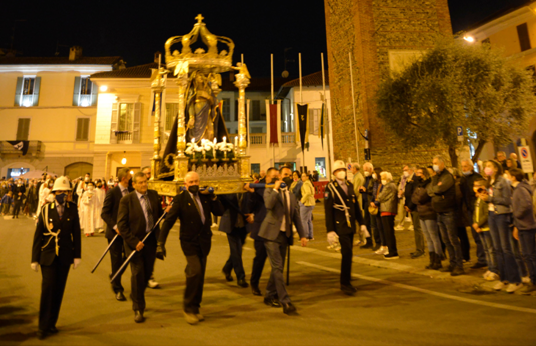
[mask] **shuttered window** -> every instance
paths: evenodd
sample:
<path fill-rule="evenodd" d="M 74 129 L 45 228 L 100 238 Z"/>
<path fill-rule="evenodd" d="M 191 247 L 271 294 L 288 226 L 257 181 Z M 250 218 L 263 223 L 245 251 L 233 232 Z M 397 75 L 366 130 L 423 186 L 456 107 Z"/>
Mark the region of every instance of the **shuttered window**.
<path fill-rule="evenodd" d="M 223 98 L 222 101 L 223 101 L 222 108 L 222 114 L 225 121 L 230 121 L 230 113 L 231 115 L 230 106 L 230 98 Z"/>
<path fill-rule="evenodd" d="M 30 120 L 32 119 L 28 118 L 19 118 L 18 120 L 18 124 L 17 135 L 16 140 L 28 140 L 29 136 Z"/>
<path fill-rule="evenodd" d="M 89 125 L 90 119 L 88 118 L 78 118 L 77 120 L 77 124 L 76 141 L 88 141 L 89 139 Z"/>
<path fill-rule="evenodd" d="M 97 99 L 97 87 L 90 81 L 89 77 L 75 77 L 74 89 L 73 94 L 73 106 L 78 106 L 82 107 L 95 106 Z"/>
<path fill-rule="evenodd" d="M 18 77 L 16 89 L 15 94 L 15 106 L 20 106 L 29 107 L 38 105 L 41 77 L 28 76 L 26 77 Z"/>
<path fill-rule="evenodd" d="M 531 45 L 529 35 L 527 23 L 523 23 L 517 27 L 518 36 L 520 44 L 521 51 L 525 51 L 531 49 Z"/>
<path fill-rule="evenodd" d="M 261 109 L 260 100 L 253 100 L 251 101 L 250 118 L 252 120 L 261 120 Z"/>
<path fill-rule="evenodd" d="M 178 115 L 178 103 L 166 103 L 165 116 L 164 131 L 171 131 L 175 117 Z"/>
<path fill-rule="evenodd" d="M 141 103 L 137 102 L 138 103 L 114 103 L 112 107 L 111 134 L 111 144 L 122 142 L 139 143 L 141 138 L 140 128 L 141 114 Z M 116 132 L 121 132 L 119 136 Z"/>
<path fill-rule="evenodd" d="M 309 134 L 312 135 L 319 135 L 319 128 L 321 112 L 321 109 L 310 109 L 309 112 Z"/>

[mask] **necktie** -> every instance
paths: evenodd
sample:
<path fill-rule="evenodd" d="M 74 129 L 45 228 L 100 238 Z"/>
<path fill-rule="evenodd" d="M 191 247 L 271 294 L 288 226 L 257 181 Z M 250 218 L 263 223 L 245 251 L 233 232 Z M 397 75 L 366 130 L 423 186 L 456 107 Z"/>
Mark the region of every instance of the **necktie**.
<path fill-rule="evenodd" d="M 146 227 L 147 232 L 151 230 L 154 224 L 151 206 L 150 207 L 150 202 L 147 196 L 146 195 L 142 195 L 142 198 L 144 202 L 145 206 L 144 211 L 147 223 L 147 229 Z"/>
<path fill-rule="evenodd" d="M 128 189 L 122 189 L 124 190 L 120 190 L 122 191 L 122 195 L 123 197 L 127 195 L 128 191 Z"/>
<path fill-rule="evenodd" d="M 283 195 L 284 207 L 285 211 L 286 231 L 286 236 L 289 237 L 291 236 L 291 227 L 290 222 L 289 207 L 289 203 L 286 192 L 285 191 L 281 191 Z"/>
<path fill-rule="evenodd" d="M 201 220 L 204 225 L 205 222 L 205 216 L 203 211 L 200 206 L 200 202 L 198 194 L 194 194 L 196 195 L 193 195 L 193 200 L 197 210 L 198 210 Z"/>

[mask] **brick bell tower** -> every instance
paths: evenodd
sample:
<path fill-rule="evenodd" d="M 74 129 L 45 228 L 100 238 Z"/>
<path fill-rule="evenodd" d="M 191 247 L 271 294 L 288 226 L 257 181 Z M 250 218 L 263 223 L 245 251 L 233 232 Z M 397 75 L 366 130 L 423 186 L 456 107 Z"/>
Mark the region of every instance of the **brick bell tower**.
<path fill-rule="evenodd" d="M 335 159 L 359 161 L 362 165 L 365 161 L 365 139 L 358 133 L 358 152 L 356 146 L 350 74 L 349 51 L 352 61 L 352 68 L 354 84 L 354 97 L 358 130 L 364 135 L 365 128 L 370 131 L 369 144 L 372 163 L 394 173 L 402 168 L 400 164 L 409 163 L 431 165 L 433 155 L 446 152 L 437 148 L 414 150 L 407 152 L 400 147 L 376 115 L 375 94 L 381 80 L 392 71 L 400 70 L 410 60 L 433 46 L 437 35 L 452 35 L 452 30 L 447 0 L 324 0 L 325 10 L 332 119 L 333 139 L 334 155 Z"/>

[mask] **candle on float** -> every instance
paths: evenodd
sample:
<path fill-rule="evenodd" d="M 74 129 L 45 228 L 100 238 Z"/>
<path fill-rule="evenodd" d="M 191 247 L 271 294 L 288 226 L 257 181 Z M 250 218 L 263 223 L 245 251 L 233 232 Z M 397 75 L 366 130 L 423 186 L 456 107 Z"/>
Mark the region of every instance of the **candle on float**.
<path fill-rule="evenodd" d="M 194 143 L 195 143 L 195 138 L 192 138 L 191 142 Z"/>
<path fill-rule="evenodd" d="M 226 143 L 226 136 L 224 136 L 223 139 L 223 143 Z"/>
<path fill-rule="evenodd" d="M 235 137 L 235 142 L 234 147 L 235 145 L 235 150 L 237 150 L 238 144 L 238 136 Z"/>
<path fill-rule="evenodd" d="M 215 146 L 217 142 L 217 138 L 214 138 L 214 145 L 212 147 L 212 153 L 214 160 L 216 157 L 215 150 Z"/>

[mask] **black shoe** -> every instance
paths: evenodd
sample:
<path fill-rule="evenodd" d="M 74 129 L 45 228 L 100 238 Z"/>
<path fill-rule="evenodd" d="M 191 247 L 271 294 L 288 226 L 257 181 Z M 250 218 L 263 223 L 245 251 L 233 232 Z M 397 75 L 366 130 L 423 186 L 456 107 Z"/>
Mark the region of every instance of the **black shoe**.
<path fill-rule="evenodd" d="M 262 296 L 262 294 L 258 286 L 252 284 L 251 287 L 253 295 L 258 296 Z"/>
<path fill-rule="evenodd" d="M 116 300 L 121 301 L 126 301 L 126 299 L 123 293 L 124 292 L 117 292 L 116 295 Z"/>
<path fill-rule="evenodd" d="M 357 292 L 357 289 L 353 286 L 350 284 L 346 285 L 342 285 L 341 283 L 341 289 L 344 294 L 352 296 Z"/>
<path fill-rule="evenodd" d="M 449 266 L 439 269 L 440 272 L 452 272 L 454 269 L 454 267 L 450 265 Z"/>
<path fill-rule="evenodd" d="M 453 269 L 450 275 L 453 276 L 457 276 L 465 274 L 463 267 L 457 267 Z"/>
<path fill-rule="evenodd" d="M 55 326 L 53 327 L 52 327 L 48 329 L 48 333 L 53 334 L 55 334 L 59 332 L 59 331 Z"/>
<path fill-rule="evenodd" d="M 145 321 L 145 319 L 143 315 L 143 312 L 139 310 L 135 310 L 134 312 L 135 314 L 134 321 L 137 323 L 141 323 Z"/>
<path fill-rule="evenodd" d="M 469 268 L 473 269 L 477 269 L 484 268 L 488 266 L 486 263 L 480 263 L 478 262 L 476 263 L 472 266 Z"/>
<path fill-rule="evenodd" d="M 424 252 L 414 252 L 410 254 L 411 258 L 414 259 L 418 258 L 424 255 Z"/>
<path fill-rule="evenodd" d="M 249 284 L 244 280 L 246 279 L 240 279 L 237 281 L 237 285 L 241 287 L 245 288 L 249 287 Z"/>
<path fill-rule="evenodd" d="M 278 308 L 281 307 L 281 303 L 274 297 L 270 297 L 268 298 L 264 298 L 264 303 L 269 306 Z"/>
<path fill-rule="evenodd" d="M 367 244 L 366 244 L 362 246 L 360 246 L 360 249 L 372 249 L 373 245 L 372 245 L 371 241 L 368 240 L 368 237 L 367 239 Z"/>
<path fill-rule="evenodd" d="M 292 303 L 288 302 L 290 303 L 283 303 L 283 311 L 285 314 L 289 314 L 297 312 L 295 307 Z"/>
<path fill-rule="evenodd" d="M 222 270 L 222 272 L 224 275 L 227 282 L 229 282 L 233 281 L 233 278 L 230 271 L 228 272 L 224 270 Z"/>
<path fill-rule="evenodd" d="M 37 337 L 39 340 L 43 340 L 44 339 L 48 336 L 48 332 L 43 330 L 38 330 L 37 333 Z"/>

